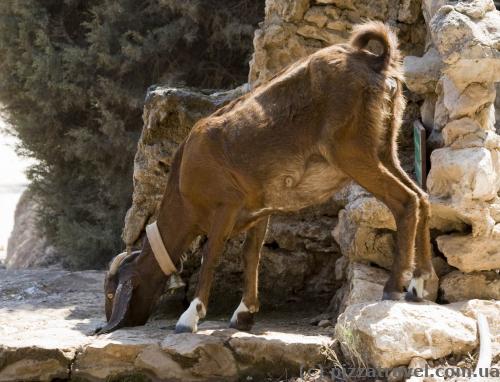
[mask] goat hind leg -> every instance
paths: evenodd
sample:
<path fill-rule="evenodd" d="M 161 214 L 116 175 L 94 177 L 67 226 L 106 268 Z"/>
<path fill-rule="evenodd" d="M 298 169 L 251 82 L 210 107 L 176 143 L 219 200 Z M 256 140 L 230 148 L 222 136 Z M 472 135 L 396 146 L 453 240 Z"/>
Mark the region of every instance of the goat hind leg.
<path fill-rule="evenodd" d="M 358 157 L 338 158 L 337 160 L 342 170 L 367 190 L 387 205 L 395 217 L 397 229 L 397 253 L 394 257 L 391 275 L 384 288 L 383 299 L 398 300 L 402 298 L 405 286 L 411 278 L 413 270 L 414 249 L 417 221 L 417 213 L 419 202 L 417 194 L 402 182 L 383 165 L 379 160 L 372 157 Z"/>
<path fill-rule="evenodd" d="M 381 157 L 383 163 L 393 175 L 394 175 L 413 191 L 418 195 L 419 202 L 418 215 L 418 220 L 416 232 L 415 247 L 415 267 L 406 298 L 408 301 L 421 301 L 424 296 L 424 281 L 430 278 L 434 272 L 432 261 L 432 254 L 430 240 L 430 230 L 429 226 L 430 212 L 430 205 L 427 196 L 424 191 L 417 186 L 401 167 L 398 160 L 395 152 L 393 152 Z"/>
<path fill-rule="evenodd" d="M 175 329 L 175 333 L 192 332 L 196 332 L 199 319 L 205 318 L 206 313 L 206 309 L 208 305 L 208 301 L 214 273 L 219 258 L 223 250 L 225 242 L 231 233 L 233 229 L 238 209 L 227 207 L 222 207 L 215 212 L 212 226 L 209 233 L 208 240 L 203 249 L 203 260 L 195 293 L 195 297 L 186 311 L 182 314 L 177 323 Z"/>
<path fill-rule="evenodd" d="M 230 321 L 230 327 L 244 331 L 248 331 L 252 328 L 254 320 L 254 314 L 259 311 L 258 290 L 258 272 L 261 248 L 264 240 L 268 224 L 269 217 L 265 217 L 259 221 L 256 225 L 249 229 L 244 245 L 242 253 L 244 266 L 244 287 L 242 300 L 233 315 Z"/>

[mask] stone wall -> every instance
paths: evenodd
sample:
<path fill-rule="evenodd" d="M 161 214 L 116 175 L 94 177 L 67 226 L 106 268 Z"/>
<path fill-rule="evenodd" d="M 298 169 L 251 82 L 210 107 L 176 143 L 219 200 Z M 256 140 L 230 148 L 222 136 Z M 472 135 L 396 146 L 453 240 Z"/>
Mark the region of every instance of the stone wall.
<path fill-rule="evenodd" d="M 436 230 L 436 249 L 455 270 L 441 280 L 443 299 L 449 301 L 463 300 L 476 297 L 500 299 L 500 278 L 492 271 L 500 269 L 500 138 L 496 132 L 495 117 L 496 83 L 500 82 L 500 14 L 495 8 L 493 1 L 463 1 L 450 3 L 442 1 L 423 0 L 423 13 L 428 27 L 429 43 L 423 57 L 406 57 L 405 69 L 412 81 L 408 83 L 409 88 L 423 96 L 422 118 L 431 130 L 431 134 L 441 147 L 431 153 L 431 168 L 427 184 L 432 206 L 432 225 Z M 480 290 L 476 288 L 456 288 L 461 284 L 470 284 L 468 279 L 477 281 L 482 279 L 497 280 L 496 287 Z"/>
<path fill-rule="evenodd" d="M 357 24 L 367 19 L 384 21 L 389 23 L 397 32 L 403 54 L 419 55 L 423 53 L 425 42 L 426 32 L 424 20 L 420 8 L 420 0 L 376 0 L 368 2 L 364 0 L 266 0 L 265 19 L 261 24 L 254 37 L 254 54 L 250 64 L 249 83 L 255 85 L 267 80 L 284 67 L 309 54 L 319 49 L 333 44 L 345 42 L 348 38 L 353 25 Z"/>

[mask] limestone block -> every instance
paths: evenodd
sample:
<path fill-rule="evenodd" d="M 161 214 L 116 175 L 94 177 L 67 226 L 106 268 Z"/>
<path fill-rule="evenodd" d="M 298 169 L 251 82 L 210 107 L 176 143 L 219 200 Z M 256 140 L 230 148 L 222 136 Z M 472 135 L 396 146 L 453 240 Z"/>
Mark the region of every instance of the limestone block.
<path fill-rule="evenodd" d="M 348 257 L 350 261 L 372 262 L 387 269 L 391 268 L 394 249 L 394 239 L 391 230 L 395 230 L 395 224 L 393 216 L 385 205 L 373 197 L 361 197 L 346 206 L 346 209 L 339 212 L 339 220 L 333 231 L 333 235 L 339 246 L 344 256 Z"/>
<path fill-rule="evenodd" d="M 439 54 L 435 48 L 431 47 L 425 54 L 423 57 L 408 56 L 404 58 L 404 71 L 406 84 L 410 90 L 420 94 L 434 93 L 437 82 L 439 80 L 442 64 Z"/>
<path fill-rule="evenodd" d="M 418 304 L 388 301 L 382 301 L 375 303 L 366 303 L 349 306 L 343 314 L 339 316 L 335 330 L 336 338 L 340 341 L 343 353 L 348 357 L 360 360 L 366 364 L 382 368 L 391 368 L 403 365 L 408 365 L 412 358 L 419 357 L 426 359 L 436 359 L 453 353 L 458 354 L 466 354 L 474 349 L 477 345 L 476 321 L 447 307 L 430 303 L 422 303 Z"/>
<path fill-rule="evenodd" d="M 470 235 L 451 234 L 453 235 L 442 235 L 437 238 L 437 243 L 440 250 L 446 257 L 449 264 L 457 268 L 463 272 L 468 272 L 490 270 L 500 269 L 500 237 L 478 237 L 474 238 Z"/>
<path fill-rule="evenodd" d="M 499 181 L 500 165 L 498 153 L 496 150 L 491 151 L 485 148 L 468 148 L 455 150 L 450 148 L 442 148 L 433 151 L 431 155 L 431 160 L 432 166 L 427 181 L 427 186 L 430 193 L 435 196 L 443 198 L 451 197 L 455 199 L 477 199 L 485 201 L 493 199 L 497 194 L 499 187 Z"/>
<path fill-rule="evenodd" d="M 455 6 L 455 10 L 459 12 L 468 16 L 473 19 L 481 19 L 485 16 L 487 12 L 491 11 L 495 11 L 495 5 L 493 0 L 472 0 L 474 1 L 468 0 L 470 1 L 462 1 L 458 2 Z"/>
<path fill-rule="evenodd" d="M 495 99 L 496 91 L 493 83 L 481 83 L 475 82 L 468 85 L 463 89 L 457 88 L 453 81 L 446 76 L 443 78 L 444 104 L 448 112 L 450 119 L 458 119 L 463 117 L 472 116 L 479 110 L 485 106 L 493 103 Z"/>
<path fill-rule="evenodd" d="M 341 289 L 339 289 L 331 301 L 327 310 L 336 314 L 344 312 L 347 307 L 360 303 L 380 301 L 382 297 L 384 286 L 388 279 L 390 274 L 387 270 L 361 263 L 351 262 L 347 264 L 346 275 L 346 279 Z M 425 282 L 425 299 L 429 301 L 435 301 L 437 297 L 438 287 L 438 279 L 435 273 L 429 280 Z M 340 269 L 341 264 L 337 261 Z"/>
<path fill-rule="evenodd" d="M 317 7 L 312 7 L 308 10 L 304 16 L 304 20 L 308 22 L 316 25 L 316 27 L 320 28 L 324 27 L 328 20 L 328 16 L 326 15 L 324 11 L 324 7 L 319 7 L 315 6 Z"/>
<path fill-rule="evenodd" d="M 436 106 L 437 97 L 433 94 L 427 94 L 420 108 L 420 112 L 422 124 L 424 125 L 427 131 L 432 131 L 434 124 L 435 104 Z"/>
<path fill-rule="evenodd" d="M 250 370 L 255 370 L 257 364 L 259 369 L 259 373 L 264 375 L 268 372 L 273 371 L 275 375 L 280 369 L 284 374 L 285 370 L 293 374 L 298 373 L 301 367 L 310 367 L 322 362 L 324 358 L 322 351 L 324 347 L 332 345 L 332 340 L 327 336 L 322 335 L 318 336 L 305 336 L 301 334 L 285 333 L 280 333 L 272 331 L 266 331 L 265 333 L 258 336 L 243 332 L 235 332 L 227 343 L 234 353 L 238 363 L 239 370 L 244 373 Z"/>
<path fill-rule="evenodd" d="M 430 199 L 432 212 L 431 217 L 431 227 L 437 229 L 442 232 L 466 232 L 472 230 L 472 237 L 488 237 L 496 230 L 495 221 L 499 220 L 497 216 L 498 201 L 497 197 L 487 201 L 460 199 L 442 198 L 431 195 Z"/>
<path fill-rule="evenodd" d="M 439 9 L 446 4 L 446 0 L 422 0 L 422 9 L 426 24 L 428 26 L 431 20 Z"/>
<path fill-rule="evenodd" d="M 341 9 L 351 9 L 351 10 L 355 9 L 353 2 L 353 0 L 315 0 L 316 3 L 321 4 L 332 4 L 336 6 Z"/>
<path fill-rule="evenodd" d="M 487 12 L 481 20 L 475 21 L 465 14 L 459 12 L 450 5 L 441 7 L 436 13 L 429 25 L 432 40 L 445 63 L 451 66 L 446 69 L 446 74 L 457 83 L 467 84 L 475 82 L 490 83 L 500 81 L 500 53 L 499 49 L 500 35 L 499 31 L 500 17 L 497 11 Z"/>
<path fill-rule="evenodd" d="M 445 106 L 444 101 L 443 81 L 441 77 L 436 85 L 436 91 L 437 97 L 435 105 L 434 120 L 434 129 L 437 131 L 441 131 L 444 126 L 448 123 L 449 117 L 448 112 Z"/>
<path fill-rule="evenodd" d="M 443 277 L 440 281 L 440 289 L 444 300 L 450 302 L 463 301 L 473 299 L 482 299 L 486 300 L 491 299 L 500 300 L 500 275 L 494 271 L 483 272 L 463 273 L 459 271 L 454 271 Z"/>
<path fill-rule="evenodd" d="M 301 36 L 297 35 L 297 26 L 292 24 L 285 23 L 264 25 L 261 29 L 256 30 L 254 40 L 254 53 L 250 63 L 249 82 L 253 86 L 259 83 L 264 82 L 271 77 L 277 72 L 290 64 L 320 48 L 320 46 L 311 46 L 307 44 Z"/>
<path fill-rule="evenodd" d="M 301 20 L 309 7 L 310 0 L 273 0 L 269 1 L 266 1 L 266 7 L 265 11 L 266 17 L 266 21 L 271 21 L 267 19 L 272 19 L 276 17 L 283 20 L 287 22 L 296 22 Z"/>
<path fill-rule="evenodd" d="M 380 301 L 382 298 L 383 288 L 389 277 L 389 272 L 385 270 L 361 263 L 352 262 L 348 264 L 347 273 L 347 278 L 342 288 L 333 299 L 328 310 L 334 311 L 338 314 L 343 313 L 348 306 L 360 303 Z"/>
<path fill-rule="evenodd" d="M 177 359 L 184 366 L 191 366 L 190 371 L 196 376 L 210 378 L 224 378 L 236 376 L 238 372 L 233 354 L 224 344 L 220 337 L 209 335 L 203 333 L 199 334 L 185 333 L 173 336 L 168 336 L 160 345 L 161 349 Z"/>
<path fill-rule="evenodd" d="M 410 24 L 415 23 L 420 14 L 421 10 L 420 3 L 419 1 L 411 0 L 403 0 L 400 4 L 398 12 L 398 21 Z"/>
<path fill-rule="evenodd" d="M 318 28 L 314 26 L 310 25 L 301 25 L 297 30 L 297 34 L 306 38 L 311 39 L 317 40 L 321 41 L 330 45 L 337 44 L 345 41 L 347 36 L 341 33 L 334 30 L 324 29 Z"/>
<path fill-rule="evenodd" d="M 338 21 L 331 21 L 327 23 L 326 28 L 329 29 L 341 32 L 345 32 L 346 31 L 351 30 L 353 24 L 347 21 L 340 20 L 336 20 Z"/>

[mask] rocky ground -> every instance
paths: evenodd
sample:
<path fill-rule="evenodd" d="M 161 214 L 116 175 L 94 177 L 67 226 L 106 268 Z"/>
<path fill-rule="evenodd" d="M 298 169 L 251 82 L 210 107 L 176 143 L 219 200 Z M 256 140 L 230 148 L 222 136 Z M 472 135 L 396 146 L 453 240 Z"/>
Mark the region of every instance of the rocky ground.
<path fill-rule="evenodd" d="M 201 325 L 199 333 L 176 335 L 171 332 L 176 320 L 154 320 L 143 327 L 120 330 L 111 334 L 99 336 L 90 336 L 93 330 L 104 322 L 102 299 L 103 272 L 71 272 L 46 269 L 46 270 L 0 271 L 0 381 L 63 380 L 139 380 L 234 380 L 240 378 L 273 376 L 277 378 L 299 374 L 300 367 L 306 368 L 325 362 L 324 352 L 332 343 L 333 328 L 310 325 L 307 315 L 292 315 L 273 317 L 262 316 L 251 334 L 227 329 L 227 318 L 211 317 Z"/>

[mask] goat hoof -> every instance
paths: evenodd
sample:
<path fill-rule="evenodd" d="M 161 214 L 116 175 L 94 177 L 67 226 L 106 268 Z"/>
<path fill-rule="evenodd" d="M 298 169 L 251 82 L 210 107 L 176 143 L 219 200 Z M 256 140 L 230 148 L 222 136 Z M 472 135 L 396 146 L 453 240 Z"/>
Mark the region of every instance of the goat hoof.
<path fill-rule="evenodd" d="M 236 329 L 242 331 L 249 331 L 252 329 L 254 322 L 254 313 L 246 312 L 240 312 L 237 316 L 236 320 L 231 320 L 230 323 L 230 328 Z"/>
<path fill-rule="evenodd" d="M 403 296 L 403 294 L 399 292 L 385 292 L 384 290 L 382 300 L 386 300 L 397 301 L 401 300 Z"/>
<path fill-rule="evenodd" d="M 405 293 L 405 300 L 409 302 L 423 302 L 424 300 L 423 298 L 419 297 L 415 288 L 412 288 L 412 289 Z"/>
<path fill-rule="evenodd" d="M 196 329 L 186 325 L 176 325 L 175 328 L 175 332 L 176 334 L 185 333 L 192 333 L 196 332 Z"/>

